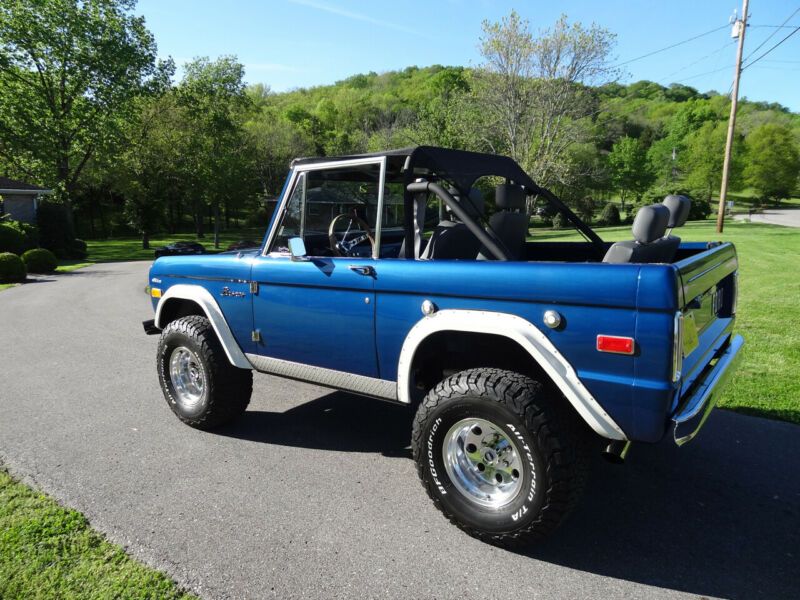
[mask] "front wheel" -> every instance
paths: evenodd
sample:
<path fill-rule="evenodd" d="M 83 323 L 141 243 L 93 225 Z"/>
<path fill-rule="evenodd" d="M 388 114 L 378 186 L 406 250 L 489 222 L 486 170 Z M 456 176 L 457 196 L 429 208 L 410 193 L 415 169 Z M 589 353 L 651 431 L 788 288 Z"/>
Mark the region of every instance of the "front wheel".
<path fill-rule="evenodd" d="M 246 409 L 252 393 L 252 372 L 231 365 L 208 319 L 201 316 L 189 316 L 172 321 L 162 330 L 157 353 L 157 367 L 160 384 L 165 398 L 171 409 L 181 421 L 195 428 L 207 430 L 231 421 L 239 417 Z"/>
<path fill-rule="evenodd" d="M 413 429 L 413 454 L 422 483 L 438 508 L 456 525 L 474 537 L 502 546 L 518 546 L 542 539 L 558 526 L 576 503 L 584 486 L 588 469 L 586 433 L 569 407 L 561 405 L 565 400 L 548 391 L 537 381 L 514 372 L 488 368 L 463 371 L 439 383 L 426 397 L 418 410 Z"/>

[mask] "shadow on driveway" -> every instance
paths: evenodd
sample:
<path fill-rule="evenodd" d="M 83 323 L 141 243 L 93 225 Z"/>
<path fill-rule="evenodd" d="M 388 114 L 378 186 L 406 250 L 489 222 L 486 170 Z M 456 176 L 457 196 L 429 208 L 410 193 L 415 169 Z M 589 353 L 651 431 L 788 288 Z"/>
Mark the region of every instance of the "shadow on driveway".
<path fill-rule="evenodd" d="M 334 392 L 297 406 L 283 413 L 274 412 L 248 411 L 241 420 L 236 423 L 214 431 L 214 433 L 245 440 L 284 446 L 338 451 L 379 453 L 385 456 L 411 458 L 410 437 L 414 412 L 406 407 L 357 396 L 343 392 Z"/>
<path fill-rule="evenodd" d="M 800 585 L 800 427 L 717 410 L 695 442 L 679 449 L 669 439 L 655 445 L 634 446 L 624 467 L 599 461 L 578 509 L 551 540 L 524 553 L 531 558 L 598 575 L 707 596 L 746 598 L 797 598 Z M 251 411 L 239 423 L 217 431 L 222 435 L 262 443 L 348 452 L 375 452 L 391 457 L 410 457 L 409 443 L 413 413 L 408 409 L 339 392 L 335 392 L 282 413 Z M 423 493 L 420 487 L 403 493 Z"/>

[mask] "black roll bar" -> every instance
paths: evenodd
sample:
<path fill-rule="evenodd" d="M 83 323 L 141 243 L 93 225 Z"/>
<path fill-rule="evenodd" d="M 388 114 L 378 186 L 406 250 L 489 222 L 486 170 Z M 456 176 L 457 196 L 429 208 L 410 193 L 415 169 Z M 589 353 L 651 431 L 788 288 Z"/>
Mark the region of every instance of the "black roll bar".
<path fill-rule="evenodd" d="M 421 182 L 414 182 L 407 185 L 407 191 L 412 194 L 432 192 L 446 204 L 459 220 L 463 222 L 467 227 L 477 238 L 494 256 L 497 260 L 508 261 L 511 259 L 507 252 L 497 244 L 497 242 L 470 216 L 453 196 L 438 183 L 423 181 Z"/>

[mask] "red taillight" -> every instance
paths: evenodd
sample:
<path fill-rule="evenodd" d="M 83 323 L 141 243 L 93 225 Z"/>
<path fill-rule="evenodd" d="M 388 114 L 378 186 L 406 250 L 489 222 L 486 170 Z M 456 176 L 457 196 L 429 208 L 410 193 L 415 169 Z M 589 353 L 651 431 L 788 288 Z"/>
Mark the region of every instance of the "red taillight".
<path fill-rule="evenodd" d="M 627 337 L 604 335 L 598 335 L 596 347 L 597 351 L 630 355 L 634 354 L 635 343 L 633 338 Z"/>

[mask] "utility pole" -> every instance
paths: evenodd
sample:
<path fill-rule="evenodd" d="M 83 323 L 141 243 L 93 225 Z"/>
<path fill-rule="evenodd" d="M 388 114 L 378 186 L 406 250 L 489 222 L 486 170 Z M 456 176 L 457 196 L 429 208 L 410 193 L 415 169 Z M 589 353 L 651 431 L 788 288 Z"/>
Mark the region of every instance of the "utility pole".
<path fill-rule="evenodd" d="M 749 0 L 743 0 L 742 14 L 740 19 L 736 20 L 733 25 L 732 37 L 738 36 L 737 55 L 731 99 L 731 108 L 728 125 L 719 202 L 717 221 L 717 232 L 722 233 L 723 231 L 731 157 L 738 99 L 739 85 L 742 63 L 742 57 L 747 21 Z"/>

